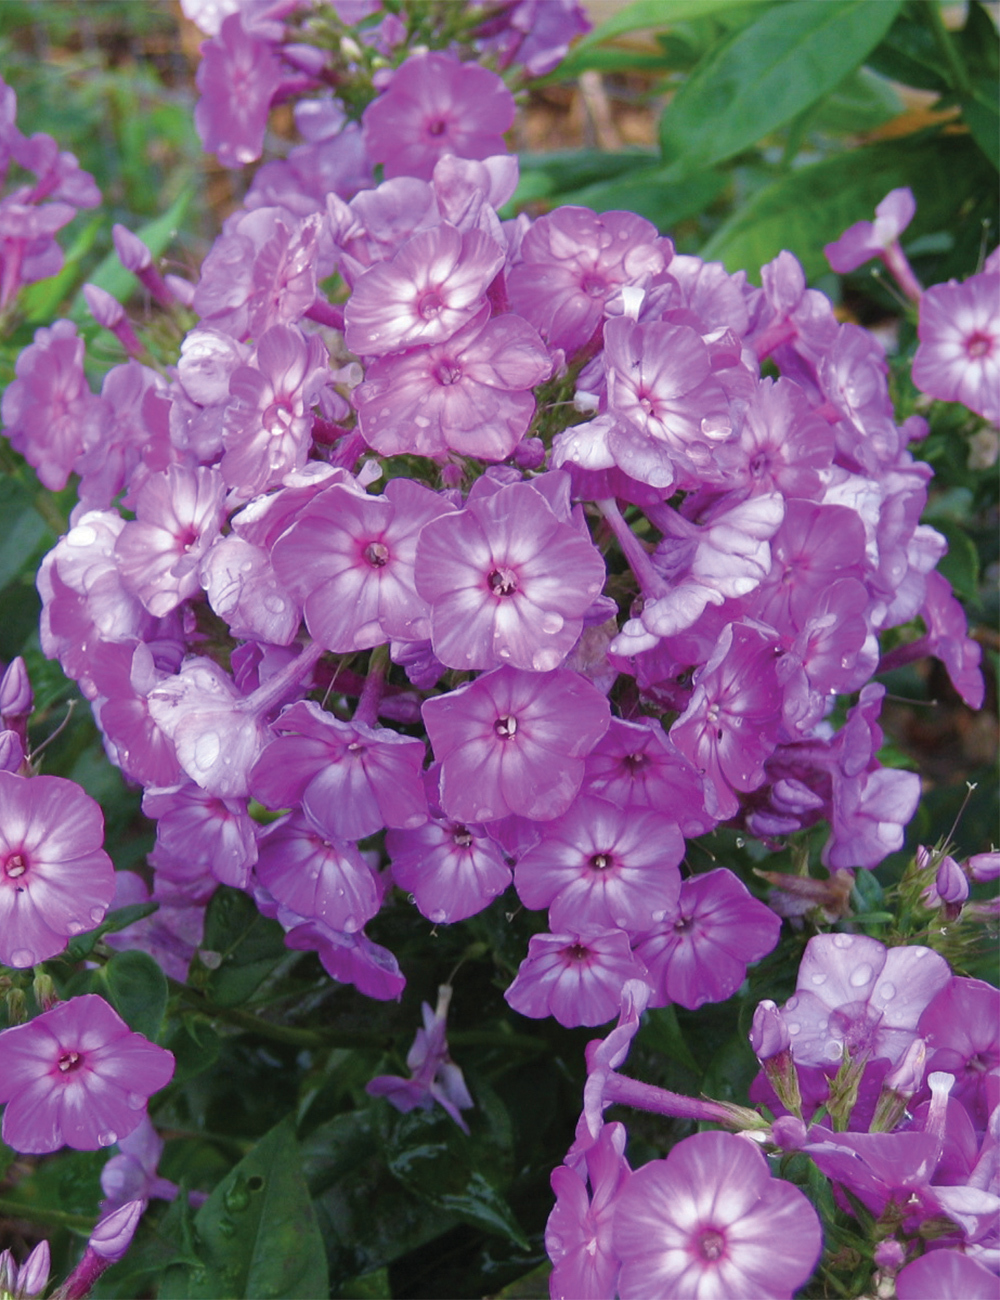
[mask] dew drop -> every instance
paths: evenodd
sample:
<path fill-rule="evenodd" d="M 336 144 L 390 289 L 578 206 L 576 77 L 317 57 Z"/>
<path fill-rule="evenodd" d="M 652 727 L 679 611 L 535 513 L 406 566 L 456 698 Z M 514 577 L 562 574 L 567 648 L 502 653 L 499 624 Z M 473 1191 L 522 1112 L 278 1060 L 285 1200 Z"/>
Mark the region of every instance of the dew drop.
<path fill-rule="evenodd" d="M 563 1247 L 563 1242 L 562 1238 L 553 1234 L 549 1234 L 547 1243 L 550 1253 L 555 1254 L 561 1251 Z"/>
<path fill-rule="evenodd" d="M 285 609 L 285 602 L 281 597 L 275 596 L 266 596 L 263 603 L 265 608 L 268 612 L 276 615 L 282 613 Z"/>
<path fill-rule="evenodd" d="M 841 950 L 846 950 L 852 946 L 852 938 L 848 935 L 838 933 L 833 936 L 833 946 Z"/>
<path fill-rule="evenodd" d="M 818 987 L 824 984 L 827 980 L 827 975 L 821 972 L 817 972 L 811 975 L 811 982 L 813 985 Z"/>
<path fill-rule="evenodd" d="M 440 909 L 436 909 L 429 913 L 429 918 L 433 923 L 438 924 L 443 923 L 446 919 L 446 912 Z"/>
<path fill-rule="evenodd" d="M 557 634 L 564 628 L 564 620 L 562 616 L 555 612 L 548 612 L 543 617 L 541 621 L 541 626 L 543 631 L 548 634 Z"/>
<path fill-rule="evenodd" d="M 897 991 L 895 985 L 890 982 L 884 982 L 877 988 L 877 995 L 881 1001 L 886 1002 L 890 1001 L 895 996 Z"/>
<path fill-rule="evenodd" d="M 510 658 L 511 652 L 508 647 L 505 646 L 498 649 L 497 653 L 500 658 L 505 660 Z"/>
<path fill-rule="evenodd" d="M 795 1035 L 801 1032 L 801 1025 L 797 1022 L 789 1022 L 787 1025 L 788 1031 L 790 1035 Z"/>
<path fill-rule="evenodd" d="M 66 921 L 66 929 L 69 935 L 75 935 L 80 933 L 85 929 L 81 922 L 74 920 Z"/>
<path fill-rule="evenodd" d="M 842 1059 L 843 1053 L 843 1049 L 841 1043 L 837 1041 L 831 1041 L 826 1046 L 824 1050 L 825 1056 L 832 1061 L 838 1061 Z"/>
<path fill-rule="evenodd" d="M 542 672 L 548 672 L 558 667 L 562 657 L 554 648 L 536 650 L 532 657 L 532 665 L 535 671 Z"/>
<path fill-rule="evenodd" d="M 28 950 L 17 950 L 12 953 L 11 963 L 14 967 L 23 968 L 29 967 L 33 965 L 35 961 L 34 954 Z"/>
<path fill-rule="evenodd" d="M 98 1134 L 98 1141 L 101 1147 L 106 1147 L 113 1145 L 117 1140 L 117 1133 L 110 1130 Z"/>
<path fill-rule="evenodd" d="M 236 1235 L 236 1227 L 232 1220 L 225 1218 L 220 1218 L 217 1222 L 217 1226 L 219 1231 L 224 1237 L 231 1238 Z"/>
<path fill-rule="evenodd" d="M 130 1092 L 127 1096 L 127 1104 L 130 1109 L 135 1110 L 141 1110 L 145 1108 L 146 1104 L 146 1098 L 138 1093 Z"/>
<path fill-rule="evenodd" d="M 343 926 L 344 931 L 348 933 L 353 933 L 360 929 L 362 922 L 353 916 L 348 916 L 345 920 Z"/>
<path fill-rule="evenodd" d="M 96 530 L 92 526 L 81 524 L 71 529 L 65 539 L 67 544 L 76 547 L 88 547 L 94 544 L 98 539 Z"/>
<path fill-rule="evenodd" d="M 660 910 L 652 912 L 652 920 L 657 923 L 664 921 L 666 914 L 664 910 Z"/>
<path fill-rule="evenodd" d="M 96 906 L 90 909 L 90 918 L 93 923 L 98 924 L 103 920 L 106 913 L 106 909 Z"/>
<path fill-rule="evenodd" d="M 861 988 L 872 980 L 873 973 L 872 967 L 867 963 L 862 963 L 851 972 L 849 979 L 850 985 L 854 988 Z"/>
<path fill-rule="evenodd" d="M 797 1008 L 799 1001 L 798 997 L 793 995 L 787 1002 L 785 1005 L 785 1009 L 789 1011 L 795 1010 Z"/>

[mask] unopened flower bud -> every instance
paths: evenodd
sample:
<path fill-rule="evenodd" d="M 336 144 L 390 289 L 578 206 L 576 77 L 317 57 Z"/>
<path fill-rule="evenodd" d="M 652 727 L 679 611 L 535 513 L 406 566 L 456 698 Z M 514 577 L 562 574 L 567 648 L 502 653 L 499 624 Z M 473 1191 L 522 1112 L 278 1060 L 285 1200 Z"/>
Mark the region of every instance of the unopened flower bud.
<path fill-rule="evenodd" d="M 993 851 L 974 855 L 969 858 L 967 865 L 973 880 L 980 882 L 996 879 L 1000 874 L 1000 851 Z"/>
<path fill-rule="evenodd" d="M 42 970 L 35 972 L 33 983 L 33 992 L 36 1000 L 43 1011 L 49 1011 L 59 1000 L 53 978 Z"/>
<path fill-rule="evenodd" d="M 906 1255 L 905 1248 L 894 1237 L 878 1243 L 874 1253 L 874 1261 L 877 1267 L 883 1270 L 895 1273 L 900 1269 L 905 1261 Z"/>
<path fill-rule="evenodd" d="M 8 1024 L 12 1026 L 23 1023 L 27 1017 L 26 999 L 24 991 L 18 987 L 13 987 L 8 990 L 5 998 L 7 1009 Z"/>
<path fill-rule="evenodd" d="M 917 848 L 915 859 L 918 870 L 926 870 L 931 864 L 931 850 L 922 845 Z"/>
<path fill-rule="evenodd" d="M 143 348 L 124 312 L 120 303 L 109 293 L 97 285 L 88 283 L 83 286 L 83 295 L 92 316 L 99 325 L 113 333 L 132 356 L 137 357 L 143 355 Z"/>
<path fill-rule="evenodd" d="M 870 1127 L 870 1132 L 891 1132 L 895 1130 L 911 1098 L 919 1089 L 923 1081 L 927 1052 L 925 1039 L 917 1038 L 910 1045 L 899 1064 L 885 1076 Z"/>
<path fill-rule="evenodd" d="M 99 1222 L 91 1234 L 88 1245 L 99 1256 L 110 1263 L 115 1262 L 123 1258 L 130 1245 L 140 1218 L 146 1207 L 146 1202 L 140 1199 L 130 1201 Z"/>
<path fill-rule="evenodd" d="M 119 222 L 112 227 L 112 234 L 116 253 L 124 269 L 135 275 L 152 265 L 152 254 L 142 239 Z"/>
<path fill-rule="evenodd" d="M 513 457 L 515 463 L 523 469 L 538 469 L 544 464 L 545 456 L 545 447 L 541 440 L 533 437 L 522 440 L 514 450 Z"/>
<path fill-rule="evenodd" d="M 5 1296 L 9 1294 L 13 1294 L 16 1286 L 17 1268 L 14 1262 L 13 1257 L 9 1249 L 5 1249 L 0 1255 L 0 1296 Z"/>
<path fill-rule="evenodd" d="M 22 1266 L 17 1278 L 18 1296 L 27 1298 L 41 1295 L 47 1285 L 50 1271 L 50 1250 L 48 1241 L 44 1240 L 35 1246 Z"/>
<path fill-rule="evenodd" d="M 25 662 L 20 655 L 11 661 L 0 680 L 0 715 L 6 720 L 11 718 L 26 717 L 31 713 L 33 706 L 33 695 Z"/>
<path fill-rule="evenodd" d="M 11 772 L 17 772 L 24 760 L 25 756 L 24 747 L 20 736 L 15 730 L 7 729 L 0 732 L 0 771 Z"/>
<path fill-rule="evenodd" d="M 791 1041 L 788 1029 L 774 1002 L 765 998 L 756 1008 L 749 1037 L 755 1054 L 762 1063 L 778 1054 L 789 1050 Z"/>
<path fill-rule="evenodd" d="M 776 1119 L 771 1127 L 772 1141 L 785 1150 L 799 1150 L 806 1144 L 808 1134 L 806 1126 L 802 1120 L 787 1114 Z"/>

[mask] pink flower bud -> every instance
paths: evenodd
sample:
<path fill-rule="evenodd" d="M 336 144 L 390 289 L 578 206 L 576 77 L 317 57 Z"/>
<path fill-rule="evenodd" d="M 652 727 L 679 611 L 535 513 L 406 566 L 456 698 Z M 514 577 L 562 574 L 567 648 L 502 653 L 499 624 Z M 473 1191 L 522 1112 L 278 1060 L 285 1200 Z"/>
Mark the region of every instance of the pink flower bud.
<path fill-rule="evenodd" d="M 19 1272 L 17 1282 L 17 1294 L 26 1298 L 38 1296 L 44 1291 L 48 1281 L 50 1268 L 50 1252 L 49 1243 L 43 1239 L 31 1252 Z"/>
<path fill-rule="evenodd" d="M 152 257 L 150 250 L 140 238 L 121 224 L 115 224 L 111 230 L 117 255 L 125 270 L 136 274 L 152 265 Z"/>
<path fill-rule="evenodd" d="M 0 682 L 0 713 L 5 719 L 28 716 L 31 712 L 33 705 L 33 696 L 27 670 L 23 658 L 17 656 L 8 666 Z"/>
<path fill-rule="evenodd" d="M 971 873 L 973 880 L 980 882 L 996 879 L 1000 874 L 1000 851 L 991 851 L 971 856 L 968 860 L 967 866 Z"/>
<path fill-rule="evenodd" d="M 884 1271 L 895 1273 L 901 1268 L 905 1260 L 905 1249 L 898 1241 L 893 1238 L 882 1241 L 878 1244 L 874 1253 L 874 1261 L 877 1266 Z"/>
<path fill-rule="evenodd" d="M 756 1008 L 749 1037 L 755 1054 L 762 1062 L 789 1050 L 791 1041 L 789 1031 L 774 1002 L 770 1000 L 763 1000 Z"/>

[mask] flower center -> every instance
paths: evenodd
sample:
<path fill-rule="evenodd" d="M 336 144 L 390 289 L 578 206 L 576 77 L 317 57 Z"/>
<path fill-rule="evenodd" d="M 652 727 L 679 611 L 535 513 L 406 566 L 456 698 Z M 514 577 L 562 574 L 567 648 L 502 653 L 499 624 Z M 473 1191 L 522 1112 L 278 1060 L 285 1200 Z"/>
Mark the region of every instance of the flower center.
<path fill-rule="evenodd" d="M 603 278 L 595 274 L 589 274 L 584 276 L 581 285 L 582 292 L 586 295 L 592 298 L 599 298 L 605 296 L 608 287 Z"/>
<path fill-rule="evenodd" d="M 446 132 L 446 122 L 442 119 L 431 120 L 427 127 L 428 134 L 437 138 Z"/>
<path fill-rule="evenodd" d="M 82 1057 L 78 1052 L 70 1051 L 63 1054 L 58 1061 L 58 1067 L 61 1072 L 66 1073 L 71 1072 L 79 1068 L 82 1063 Z"/>
<path fill-rule="evenodd" d="M 388 549 L 382 542 L 371 542 L 365 548 L 363 554 L 366 561 L 374 568 L 380 568 L 386 566 L 390 558 Z"/>
<path fill-rule="evenodd" d="M 602 871 L 612 865 L 612 858 L 610 854 L 602 853 L 597 853 L 590 858 L 590 866 L 596 870 Z"/>
<path fill-rule="evenodd" d="M 421 317 L 426 320 L 435 318 L 443 309 L 444 303 L 439 292 L 435 289 L 430 289 L 421 297 L 418 310 Z"/>
<path fill-rule="evenodd" d="M 568 957 L 573 961 L 582 962 L 588 960 L 591 952 L 585 944 L 577 943 L 565 950 Z"/>
<path fill-rule="evenodd" d="M 488 584 L 492 592 L 499 597 L 511 596 L 517 589 L 518 585 L 516 574 L 511 570 L 506 568 L 499 568 L 491 571 L 488 577 Z"/>
<path fill-rule="evenodd" d="M 471 846 L 473 841 L 473 837 L 471 833 L 464 825 L 459 824 L 454 826 L 453 831 L 453 840 L 456 846 L 462 848 L 467 848 Z"/>
<path fill-rule="evenodd" d="M 6 874 L 9 879 L 16 879 L 24 875 L 27 870 L 27 865 L 20 853 L 16 853 L 9 858 L 5 866 L 5 870 Z"/>
<path fill-rule="evenodd" d="M 967 356 L 971 359 L 978 359 L 988 355 L 992 350 L 993 340 L 987 335 L 977 332 L 969 338 L 966 344 Z"/>
<path fill-rule="evenodd" d="M 511 715 L 507 715 L 496 719 L 494 726 L 495 733 L 499 738 L 504 739 L 511 738 L 516 734 L 517 728 L 517 720 L 515 716 Z"/>
<path fill-rule="evenodd" d="M 640 751 L 636 753 L 623 756 L 622 763 L 626 770 L 633 775 L 646 766 L 649 761 L 646 754 Z"/>
<path fill-rule="evenodd" d="M 697 1249 L 702 1258 L 711 1262 L 717 1261 L 725 1252 L 725 1239 L 722 1233 L 714 1229 L 708 1229 L 701 1234 L 698 1240 Z"/>
<path fill-rule="evenodd" d="M 434 372 L 437 382 L 443 386 L 455 385 L 462 377 L 462 368 L 456 363 L 448 360 L 441 362 Z"/>

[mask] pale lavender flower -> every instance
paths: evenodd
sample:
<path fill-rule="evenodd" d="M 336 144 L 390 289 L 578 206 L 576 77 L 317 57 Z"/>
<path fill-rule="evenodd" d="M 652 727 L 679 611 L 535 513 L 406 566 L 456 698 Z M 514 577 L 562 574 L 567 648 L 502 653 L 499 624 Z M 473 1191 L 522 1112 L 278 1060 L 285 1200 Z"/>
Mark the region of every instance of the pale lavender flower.
<path fill-rule="evenodd" d="M 217 34 L 202 44 L 202 59 L 195 78 L 202 96 L 195 109 L 194 121 L 205 150 L 216 154 L 223 166 L 237 167 L 256 160 L 260 155 L 270 104 L 282 82 L 282 64 L 271 43 L 245 30 L 240 13 L 229 13 L 218 26 Z"/>
<path fill-rule="evenodd" d="M 174 1056 L 131 1030 L 103 998 L 90 993 L 58 1005 L 29 1022 L 0 1032 L 0 1101 L 7 1103 L 3 1118 L 3 1139 L 17 1151 L 46 1154 L 66 1144 L 78 1150 L 94 1150 L 111 1145 L 137 1128 L 145 1115 L 147 1098 L 167 1085 L 174 1071 Z"/>
<path fill-rule="evenodd" d="M 772 1177 L 763 1155 L 746 1139 L 722 1132 L 704 1132 L 682 1140 L 663 1160 L 653 1160 L 632 1175 L 619 1199 L 614 1224 L 614 1245 L 623 1263 L 618 1292 L 623 1300 L 704 1300 L 708 1297 L 766 1295 L 771 1300 L 790 1300 L 794 1291 L 808 1280 L 823 1248 L 819 1218 L 802 1191 Z"/>
<path fill-rule="evenodd" d="M 918 335 L 920 342 L 913 364 L 913 382 L 926 393 L 941 400 L 961 402 L 996 425 L 1000 420 L 1000 275 L 985 273 L 972 276 L 960 285 L 953 280 L 930 288 L 921 296 Z"/>
<path fill-rule="evenodd" d="M 557 1201 L 546 1223 L 545 1246 L 553 1265 L 550 1281 L 550 1294 L 553 1300 L 606 1300 L 615 1293 L 620 1261 L 613 1247 L 613 1226 L 619 1196 L 631 1173 L 624 1156 L 626 1132 L 622 1123 L 604 1125 L 596 1141 L 585 1153 L 585 1167 L 590 1193 L 580 1172 L 564 1165 L 554 1170 L 550 1182 Z"/>
<path fill-rule="evenodd" d="M 386 834 L 386 849 L 391 859 L 393 879 L 400 888 L 410 893 L 421 913 L 435 924 L 455 922 L 478 913 L 511 884 L 511 872 L 498 845 L 478 827 L 434 817 L 415 829 L 391 829 Z"/>
<path fill-rule="evenodd" d="M 277 901 L 307 920 L 320 920 L 332 929 L 351 934 L 357 931 L 378 911 L 379 898 L 373 875 L 355 845 L 334 840 L 307 813 L 293 812 L 266 827 L 260 834 L 256 877 Z"/>
<path fill-rule="evenodd" d="M 540 1018 L 550 1015 L 566 1027 L 604 1024 L 619 1011 L 623 988 L 628 980 L 643 980 L 646 971 L 630 950 L 628 937 L 622 930 L 535 934 L 529 941 L 528 955 L 520 965 L 517 976 L 504 995 L 508 1005 L 525 1016 Z"/>
<path fill-rule="evenodd" d="M 824 252 L 833 270 L 839 274 L 849 273 L 875 257 L 882 257 L 898 240 L 899 236 L 911 222 L 916 210 L 916 203 L 912 192 L 908 187 L 891 190 L 875 209 L 876 219 L 874 223 L 865 221 L 857 222 L 846 230 L 838 240 L 824 246 Z"/>

